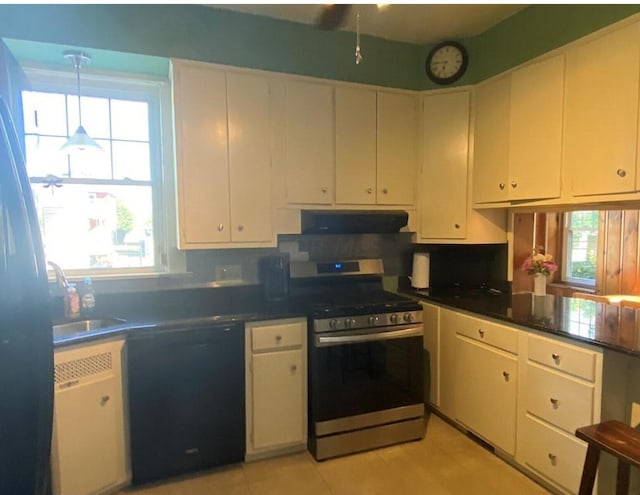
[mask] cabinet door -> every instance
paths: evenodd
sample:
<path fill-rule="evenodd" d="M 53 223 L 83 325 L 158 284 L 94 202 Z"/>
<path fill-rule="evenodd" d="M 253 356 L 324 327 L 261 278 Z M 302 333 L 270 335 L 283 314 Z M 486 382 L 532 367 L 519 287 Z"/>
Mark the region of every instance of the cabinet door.
<path fill-rule="evenodd" d="M 511 94 L 509 156 L 509 199 L 514 200 L 522 200 L 560 197 L 562 126 L 564 82 L 564 55 L 560 55 L 527 66 L 513 72 L 511 78 Z"/>
<path fill-rule="evenodd" d="M 334 141 L 334 133 L 333 88 L 328 85 L 298 82 L 287 82 L 285 90 L 285 124 L 286 156 L 285 160 L 287 197 L 288 203 L 331 204 L 333 199 Z"/>
<path fill-rule="evenodd" d="M 457 372 L 456 391 L 456 418 L 490 443 L 511 455 L 515 454 L 517 370 L 517 357 L 475 342 L 461 335 L 456 335 L 456 368 Z"/>
<path fill-rule="evenodd" d="M 253 447 L 257 449 L 300 442 L 304 442 L 305 438 L 304 427 L 306 401 L 304 396 L 305 391 L 302 350 L 293 350 L 253 355 Z"/>
<path fill-rule="evenodd" d="M 227 142 L 227 119 L 226 84 L 224 72 L 203 66 L 186 64 L 173 61 L 174 97 L 180 238 L 180 248 L 216 242 L 226 242 L 230 241 L 229 216 L 229 176 Z"/>
<path fill-rule="evenodd" d="M 564 143 L 564 162 L 569 169 L 573 196 L 629 192 L 636 189 L 636 174 L 638 98 L 638 74 L 640 66 L 640 27 L 637 23 L 568 51 L 567 56 Z"/>
<path fill-rule="evenodd" d="M 423 346 L 427 354 L 424 359 L 426 376 L 424 382 L 425 386 L 428 386 L 428 390 L 425 390 L 425 401 L 440 407 L 439 390 L 440 386 L 439 379 L 439 371 L 440 361 L 439 356 L 440 330 L 439 326 L 440 322 L 440 307 L 422 302 L 421 304 L 423 309 L 423 323 L 424 333 Z"/>
<path fill-rule="evenodd" d="M 378 92 L 377 117 L 377 203 L 388 205 L 410 205 L 415 204 L 415 187 L 417 174 L 419 125 L 417 107 L 417 98 L 411 95 Z"/>
<path fill-rule="evenodd" d="M 511 75 L 509 74 L 477 86 L 475 94 L 474 149 L 473 154 L 473 197 L 475 203 L 499 202 L 508 201 L 508 190 L 507 186 L 509 153 L 509 131 L 510 109 Z"/>
<path fill-rule="evenodd" d="M 440 308 L 440 324 L 438 365 L 439 363 L 439 405 L 441 412 L 451 419 L 455 419 L 456 415 L 456 404 L 455 400 L 456 382 L 456 329 L 460 326 L 461 322 L 459 314 L 453 311 L 442 308 Z"/>
<path fill-rule="evenodd" d="M 449 93 L 425 97 L 423 103 L 423 166 L 421 184 L 421 225 L 420 234 L 422 238 L 465 238 L 467 217 L 468 142 L 469 128 L 469 93 L 465 92 Z"/>
<path fill-rule="evenodd" d="M 229 119 L 230 202 L 231 220 L 231 238 L 232 242 L 267 241 L 272 239 L 271 218 L 271 179 L 269 132 L 269 91 L 268 80 L 263 77 L 245 74 L 229 73 L 227 77 L 227 96 Z"/>
<path fill-rule="evenodd" d="M 336 122 L 336 204 L 376 204 L 376 95 L 375 91 L 360 89 L 337 87 L 335 96 Z"/>
<path fill-rule="evenodd" d="M 122 457 L 122 446 L 118 439 L 123 437 L 118 416 L 116 395 L 119 391 L 118 378 L 113 375 L 97 381 L 57 391 L 55 395 L 55 432 L 57 447 L 56 457 L 59 470 L 59 493 L 65 495 L 83 495 L 97 493 L 114 483 L 120 477 L 120 464 Z"/>

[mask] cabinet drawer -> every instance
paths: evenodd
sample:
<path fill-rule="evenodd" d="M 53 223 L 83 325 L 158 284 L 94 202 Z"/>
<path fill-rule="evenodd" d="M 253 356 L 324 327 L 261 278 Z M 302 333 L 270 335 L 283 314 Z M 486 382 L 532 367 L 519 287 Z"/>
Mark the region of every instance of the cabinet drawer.
<path fill-rule="evenodd" d="M 470 338 L 498 348 L 514 354 L 518 354 L 518 331 L 505 326 L 479 319 L 466 316 L 462 316 L 458 327 L 455 331 Z"/>
<path fill-rule="evenodd" d="M 584 426 L 593 423 L 594 387 L 585 383 L 581 383 L 567 376 L 556 373 L 534 364 L 528 363 L 527 368 L 527 381 L 529 386 L 525 387 L 527 411 L 557 426 L 572 435 L 578 427 Z"/>
<path fill-rule="evenodd" d="M 552 340 L 536 336 L 530 335 L 528 341 L 528 359 L 557 370 L 571 374 L 592 382 L 595 381 L 596 352 L 586 350 Z"/>
<path fill-rule="evenodd" d="M 578 492 L 582 469 L 586 453 L 586 444 L 577 439 L 564 434 L 544 424 L 531 416 L 526 415 L 523 424 L 522 441 L 521 445 L 523 460 L 530 467 L 544 476 L 572 493 Z"/>
<path fill-rule="evenodd" d="M 252 350 L 255 351 L 269 350 L 281 348 L 296 347 L 302 347 L 304 326 L 299 322 L 294 323 L 273 325 L 268 325 L 253 327 L 251 332 L 252 342 Z"/>

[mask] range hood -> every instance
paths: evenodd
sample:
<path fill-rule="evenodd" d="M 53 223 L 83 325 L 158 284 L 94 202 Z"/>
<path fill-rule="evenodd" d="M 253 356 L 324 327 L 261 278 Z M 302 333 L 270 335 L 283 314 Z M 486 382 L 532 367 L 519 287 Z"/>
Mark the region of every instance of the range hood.
<path fill-rule="evenodd" d="M 399 210 L 301 210 L 301 234 L 366 234 L 370 233 L 381 234 L 396 233 L 408 224 L 408 212 Z"/>

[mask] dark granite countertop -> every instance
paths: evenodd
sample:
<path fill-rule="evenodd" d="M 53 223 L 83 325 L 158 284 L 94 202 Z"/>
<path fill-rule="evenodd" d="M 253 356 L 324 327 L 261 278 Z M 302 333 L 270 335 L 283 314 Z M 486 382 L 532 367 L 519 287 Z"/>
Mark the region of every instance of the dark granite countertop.
<path fill-rule="evenodd" d="M 552 295 L 535 296 L 531 293 L 522 293 L 495 295 L 484 293 L 453 293 L 447 290 L 428 289 L 403 291 L 404 294 L 452 308 L 464 310 L 481 316 L 485 316 L 574 340 L 634 355 L 640 356 L 640 316 L 635 309 L 600 303 L 582 299 L 561 297 Z"/>
<path fill-rule="evenodd" d="M 246 313 L 223 314 L 159 319 L 148 318 L 144 319 L 130 319 L 120 325 L 73 334 L 54 339 L 54 348 L 58 348 L 111 338 L 113 337 L 137 335 L 143 332 L 160 332 L 172 330 L 188 330 L 211 325 L 219 325 L 257 321 L 302 317 L 307 316 L 305 312 L 298 307 L 284 303 L 272 303 L 267 306 L 248 309 Z"/>

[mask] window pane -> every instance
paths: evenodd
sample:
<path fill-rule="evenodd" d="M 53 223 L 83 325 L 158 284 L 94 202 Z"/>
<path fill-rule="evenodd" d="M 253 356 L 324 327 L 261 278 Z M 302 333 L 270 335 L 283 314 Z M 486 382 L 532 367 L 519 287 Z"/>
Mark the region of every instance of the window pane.
<path fill-rule="evenodd" d="M 65 94 L 22 91 L 23 103 L 23 111 L 25 123 L 25 132 L 28 133 L 63 136 L 67 136 Z"/>
<path fill-rule="evenodd" d="M 111 168 L 111 156 L 110 141 L 97 139 L 95 140 L 102 148 L 102 150 L 87 149 L 82 151 L 69 154 L 71 170 L 71 177 L 76 178 L 91 178 L 112 179 Z"/>
<path fill-rule="evenodd" d="M 148 112 L 148 103 L 143 102 L 116 100 L 111 100 L 111 113 L 113 139 L 149 141 Z"/>
<path fill-rule="evenodd" d="M 136 180 L 150 180 L 150 162 L 149 143 L 144 143 L 113 141 L 113 157 L 114 179 L 123 179 L 128 178 Z"/>
<path fill-rule="evenodd" d="M 30 177 L 43 177 L 50 174 L 62 177 L 69 177 L 67 153 L 60 151 L 60 147 L 66 142 L 67 137 L 59 137 L 59 138 L 28 135 L 25 136 L 26 158 L 27 171 Z"/>
<path fill-rule="evenodd" d="M 109 101 L 107 98 L 87 97 L 81 97 L 82 113 L 82 123 L 89 136 L 93 138 L 110 138 L 109 119 Z M 69 132 L 73 134 L 79 125 L 78 116 L 78 104 L 77 97 L 70 95 L 68 99 L 69 115 Z"/>
<path fill-rule="evenodd" d="M 569 213 L 567 239 L 567 258 L 566 263 L 567 267 L 566 274 L 567 278 L 593 285 L 595 284 L 597 254 L 598 234 L 598 227 L 599 215 L 597 211 L 585 211 L 581 212 L 573 212 Z"/>
<path fill-rule="evenodd" d="M 47 189 L 34 186 L 34 195 L 47 259 L 58 263 L 65 269 L 87 269 L 141 267 L 149 267 L 154 265 L 152 209 L 152 194 L 150 186 L 102 186 L 65 184 L 62 188 L 56 189 L 53 194 Z"/>

